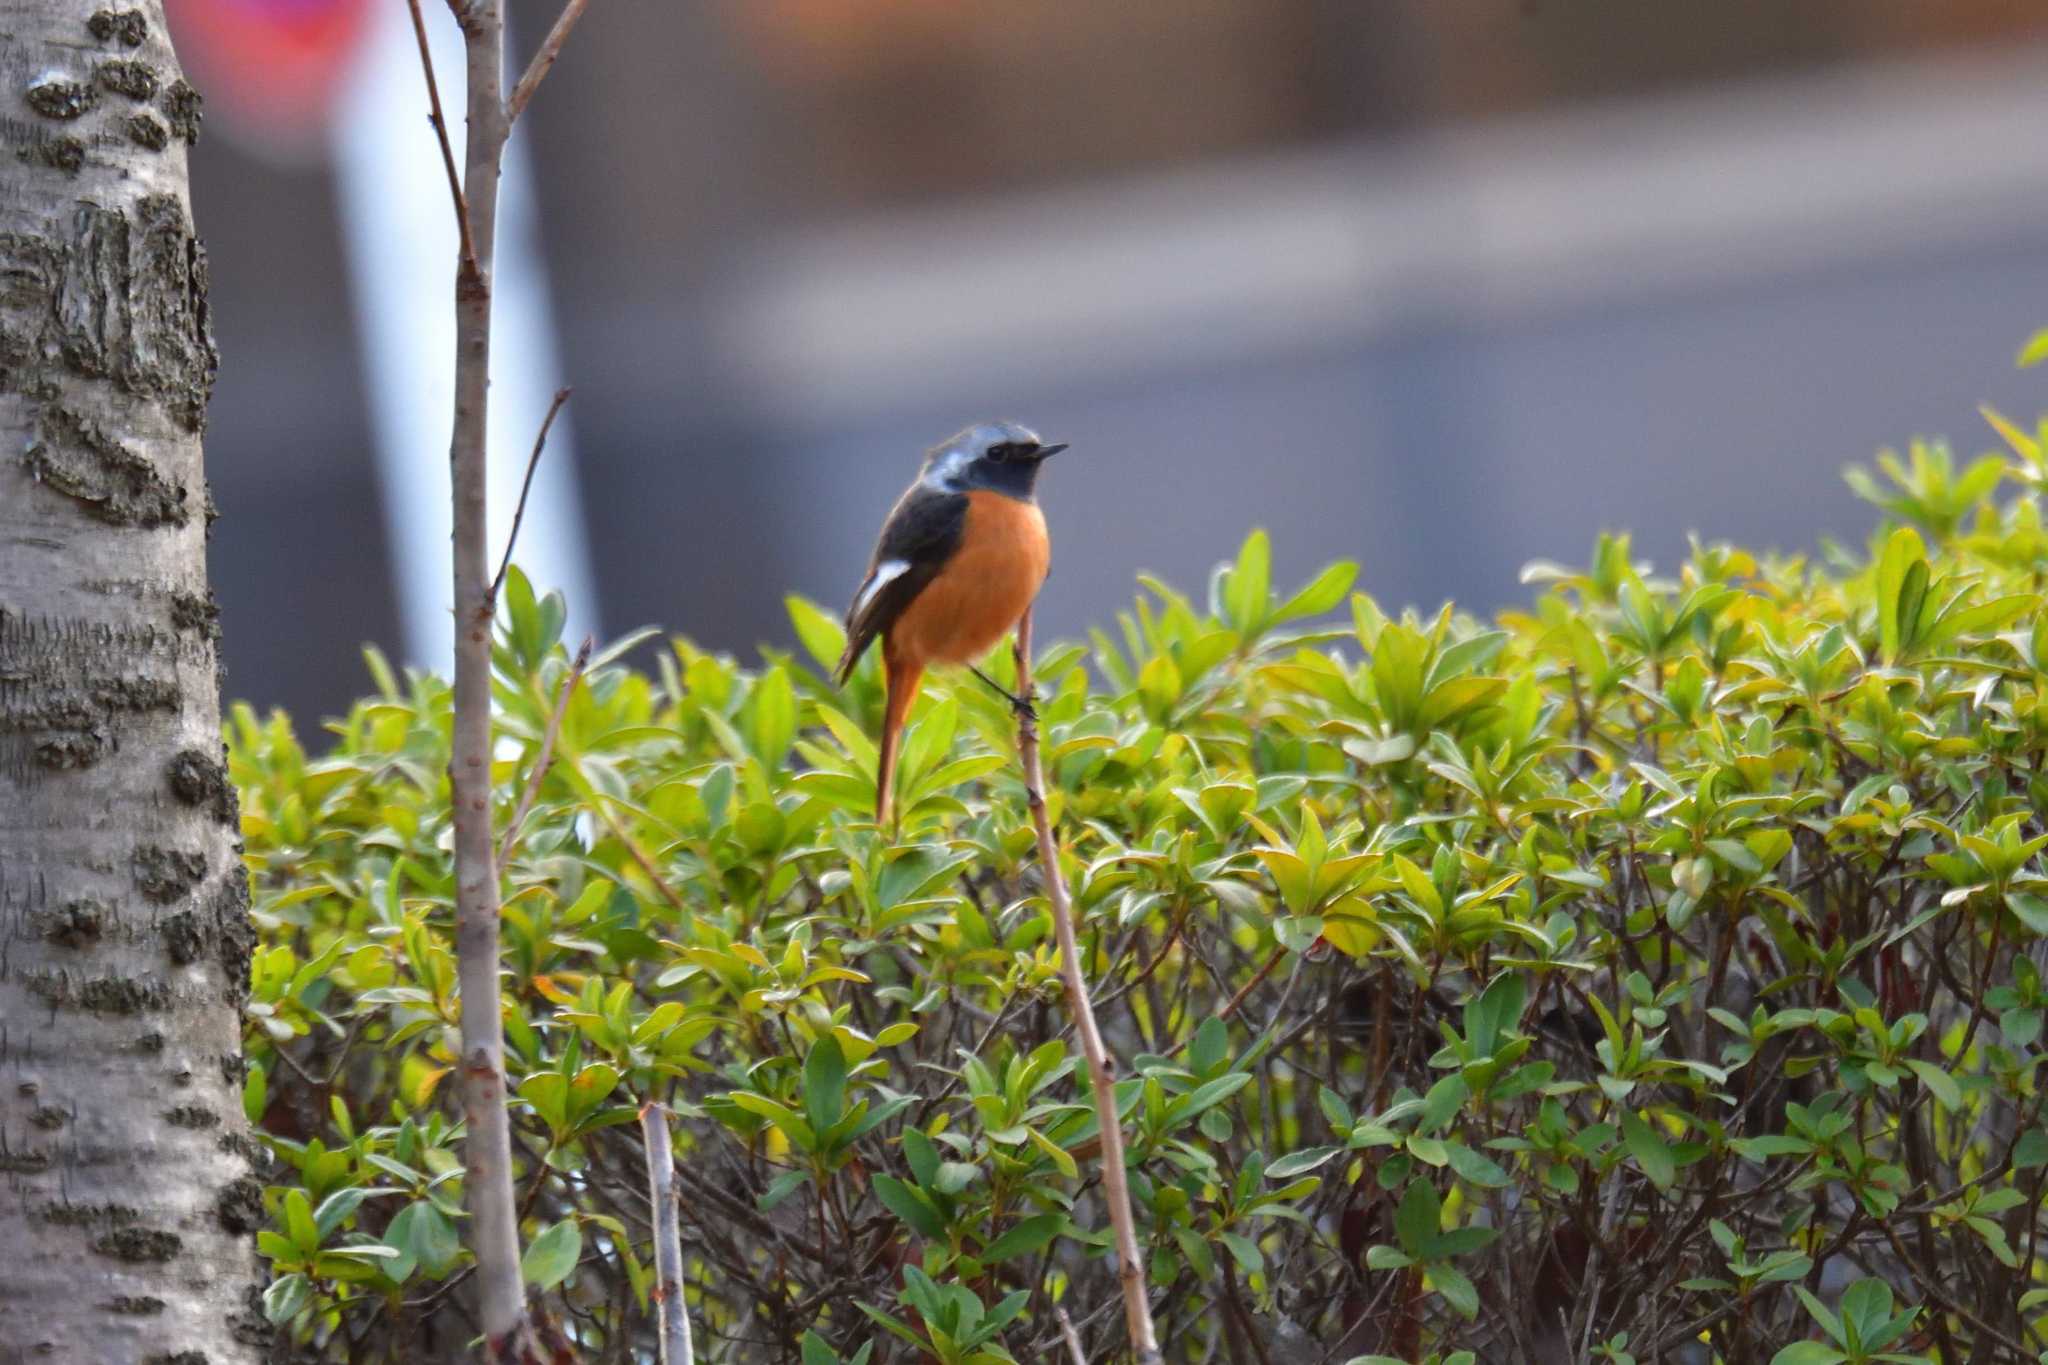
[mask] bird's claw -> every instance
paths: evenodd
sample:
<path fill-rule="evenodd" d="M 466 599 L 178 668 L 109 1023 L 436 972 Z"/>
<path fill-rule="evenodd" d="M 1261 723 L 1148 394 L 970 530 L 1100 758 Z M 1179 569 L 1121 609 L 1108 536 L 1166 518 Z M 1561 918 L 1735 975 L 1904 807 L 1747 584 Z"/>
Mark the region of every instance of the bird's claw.
<path fill-rule="evenodd" d="M 970 665 L 970 669 L 976 676 L 1010 704 L 1013 711 L 1020 719 L 1027 719 L 1035 723 L 1038 718 L 1034 702 L 1030 699 L 1012 692 L 994 680 L 976 666 Z"/>

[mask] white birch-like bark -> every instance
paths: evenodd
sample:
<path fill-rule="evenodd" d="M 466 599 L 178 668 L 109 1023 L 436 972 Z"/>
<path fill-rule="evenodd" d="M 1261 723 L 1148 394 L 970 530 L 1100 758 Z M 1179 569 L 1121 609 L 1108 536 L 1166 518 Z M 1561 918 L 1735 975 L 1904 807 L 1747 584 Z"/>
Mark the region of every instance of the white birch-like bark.
<path fill-rule="evenodd" d="M 241 1102 L 240 1019 L 253 940 L 233 796 L 221 759 L 217 623 L 204 567 L 209 501 L 199 441 L 217 358 L 207 322 L 207 275 L 188 200 L 187 147 L 198 135 L 198 98 L 180 76 L 158 0 L 127 0 L 99 9 L 70 0 L 0 0 L 0 1360 L 249 1364 L 268 1357 L 252 1231 L 264 1219 Z"/>

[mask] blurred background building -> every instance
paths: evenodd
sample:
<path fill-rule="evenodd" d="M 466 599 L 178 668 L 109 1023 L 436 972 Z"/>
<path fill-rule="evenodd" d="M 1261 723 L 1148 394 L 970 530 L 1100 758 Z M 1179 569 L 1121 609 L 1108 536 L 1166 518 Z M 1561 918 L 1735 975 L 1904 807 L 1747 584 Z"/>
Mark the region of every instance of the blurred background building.
<path fill-rule="evenodd" d="M 1050 467 L 1043 492 L 1058 549 L 1042 629 L 1067 634 L 1109 619 L 1147 569 L 1195 589 L 1253 523 L 1272 529 L 1282 578 L 1349 555 L 1382 603 L 1511 605 L 1526 559 L 1582 560 L 1600 528 L 1633 527 L 1641 553 L 1669 565 L 1690 531 L 1793 551 L 1863 534 L 1871 516 L 1840 484 L 1840 466 L 1929 432 L 1988 447 L 1974 406 L 2043 407 L 2038 372 L 2012 372 L 2013 348 L 2048 312 L 2048 11 L 2030 0 L 1734 0 L 1685 7 L 1626 0 L 1002 0 L 745 0 L 633 5 L 597 0 L 521 127 L 513 226 L 528 294 L 500 334 L 501 462 L 517 470 L 555 382 L 576 388 L 529 549 L 607 631 L 650 622 L 731 650 L 787 638 L 783 591 L 841 604 L 920 448 L 979 416 L 1012 415 L 1075 447 Z M 212 547 L 234 694 L 317 719 L 363 688 L 362 641 L 435 665 L 447 576 L 425 507 L 448 413 L 405 406 L 446 308 L 447 283 L 406 274 L 448 212 L 402 0 L 180 0 L 171 7 L 183 57 L 213 101 L 193 172 L 223 362 L 207 449 L 220 517 Z M 512 2 L 521 57 L 554 18 L 553 3 Z M 459 63 L 442 62 L 443 98 L 460 110 Z M 428 0 L 438 42 L 453 37 L 444 6 Z"/>

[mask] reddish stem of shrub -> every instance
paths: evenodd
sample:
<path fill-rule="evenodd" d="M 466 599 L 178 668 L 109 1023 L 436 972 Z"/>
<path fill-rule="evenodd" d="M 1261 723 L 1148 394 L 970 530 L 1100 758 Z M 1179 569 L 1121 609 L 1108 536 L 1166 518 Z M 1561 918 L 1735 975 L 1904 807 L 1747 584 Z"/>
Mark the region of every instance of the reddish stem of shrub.
<path fill-rule="evenodd" d="M 1139 1251 L 1129 1193 L 1122 1136 L 1115 1099 L 1113 1066 L 1094 1018 L 1056 842 L 1043 794 L 1045 789 L 1035 711 L 1035 686 L 1031 671 L 1032 614 L 1028 609 L 1017 627 L 1015 650 L 1017 695 L 1025 702 L 1019 713 L 1018 743 L 1026 793 L 1034 824 L 1047 899 L 1051 907 L 1068 1004 L 1091 1076 L 1100 1128 L 1103 1191 L 1113 1231 L 1128 1334 L 1138 1365 L 1160 1365 L 1162 1360 L 1150 1311 L 1143 1261 Z"/>

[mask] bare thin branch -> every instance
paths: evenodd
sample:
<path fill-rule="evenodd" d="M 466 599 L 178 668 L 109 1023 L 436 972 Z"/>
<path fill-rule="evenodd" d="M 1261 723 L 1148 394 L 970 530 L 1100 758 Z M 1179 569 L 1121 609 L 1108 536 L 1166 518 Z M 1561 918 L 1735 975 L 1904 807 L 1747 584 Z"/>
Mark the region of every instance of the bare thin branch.
<path fill-rule="evenodd" d="M 1163 1358 L 1158 1347 L 1130 1201 L 1121 1125 L 1116 1104 L 1112 1063 L 1095 1020 L 1076 935 L 1071 906 L 1044 797 L 1044 782 L 1035 709 L 1035 685 L 1031 671 L 1032 612 L 1027 609 L 1016 630 L 1015 649 L 1017 695 L 1024 703 L 1019 712 L 1018 743 L 1027 800 L 1033 819 L 1046 895 L 1052 912 L 1069 1010 L 1091 1075 L 1100 1127 L 1103 1196 L 1113 1228 L 1127 1330 L 1136 1365 L 1161 1365 Z"/>
<path fill-rule="evenodd" d="M 559 56 L 570 32 L 588 5 L 588 0 L 568 0 L 556 22 L 537 51 L 513 91 L 507 106 L 508 123 L 516 121 Z"/>
<path fill-rule="evenodd" d="M 529 813 L 545 776 L 552 764 L 554 750 L 565 711 L 571 696 L 587 665 L 594 646 L 593 638 L 586 636 L 574 658 L 570 672 L 561 687 L 544 732 L 539 752 L 518 806 L 507 826 L 495 860 L 496 871 L 502 875 L 523 824 Z"/>
<path fill-rule="evenodd" d="M 557 415 L 574 390 L 565 386 L 557 391 L 538 431 L 525 473 L 505 547 L 490 589 L 490 600 L 495 605 L 510 565 L 523 519 L 536 470 L 544 449 L 546 440 Z"/>
<path fill-rule="evenodd" d="M 457 166 L 440 98 L 423 16 L 419 0 L 408 0 L 430 103 L 430 120 L 436 133 L 443 159 L 460 237 L 460 258 L 464 276 L 473 277 L 477 269 L 468 205 Z"/>
<path fill-rule="evenodd" d="M 508 133 L 504 115 L 502 0 L 469 0 L 457 14 L 465 39 L 467 90 L 465 165 L 457 211 L 465 230 L 455 289 L 455 393 L 450 455 L 453 521 L 452 596 L 456 624 L 450 767 L 462 1051 L 459 1071 L 464 1122 L 465 1201 L 471 1215 L 467 1238 L 477 1261 L 475 1305 L 484 1358 L 495 1363 L 558 1359 L 545 1349 L 546 1322 L 530 1318 L 523 1281 L 504 1065 L 499 888 L 491 816 L 491 600 L 487 519 L 487 446 L 493 263 L 502 156 Z M 409 0 L 424 53 L 424 23 L 416 0 Z"/>
<path fill-rule="evenodd" d="M 608 805 L 600 804 L 595 808 L 607 829 L 621 844 L 666 901 L 675 909 L 687 916 L 689 912 L 688 904 L 673 887 L 646 851 L 617 820 Z"/>
<path fill-rule="evenodd" d="M 1074 1365 L 1087 1365 L 1082 1343 L 1064 1306 L 1056 1306 L 1055 1313 L 1057 1323 Z"/>
<path fill-rule="evenodd" d="M 658 1314 L 661 1365 L 692 1365 L 693 1348 L 684 1290 L 673 1161 L 668 1124 L 668 1109 L 651 1102 L 642 1107 L 639 1115 L 646 1147 L 656 1279 L 651 1297 Z"/>
<path fill-rule="evenodd" d="M 1274 952 L 1257 971 L 1218 1011 L 1218 1018 L 1227 1020 L 1235 1014 L 1248 996 L 1272 971 L 1290 950 L 1281 945 Z"/>

